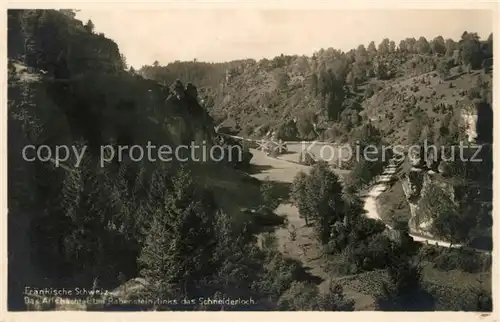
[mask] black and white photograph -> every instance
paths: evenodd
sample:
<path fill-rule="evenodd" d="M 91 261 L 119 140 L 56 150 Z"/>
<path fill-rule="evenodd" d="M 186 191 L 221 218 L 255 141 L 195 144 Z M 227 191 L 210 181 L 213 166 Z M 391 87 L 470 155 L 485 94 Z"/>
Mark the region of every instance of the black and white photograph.
<path fill-rule="evenodd" d="M 165 8 L 121 8 L 119 4 L 112 8 L 46 9 L 7 9 L 6 168 L 7 311 L 12 312 L 51 311 L 135 312 L 210 311 L 320 311 L 475 312 L 492 315 L 494 298 L 493 239 L 493 37 L 496 8 L 442 9 L 380 8 L 370 9 L 261 7 L 208 5 Z"/>

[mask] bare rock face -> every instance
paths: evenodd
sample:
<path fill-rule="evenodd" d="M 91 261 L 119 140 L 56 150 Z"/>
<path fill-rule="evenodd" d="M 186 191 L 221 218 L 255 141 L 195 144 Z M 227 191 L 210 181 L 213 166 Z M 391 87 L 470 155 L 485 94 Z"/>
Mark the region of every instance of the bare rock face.
<path fill-rule="evenodd" d="M 435 173 L 413 168 L 402 180 L 403 190 L 406 196 L 410 209 L 411 216 L 409 222 L 409 227 L 411 232 L 415 232 L 432 238 L 433 209 L 431 209 L 432 205 L 428 203 L 429 198 L 434 192 L 434 188 L 440 189 L 454 201 L 456 200 L 456 191 L 455 187 L 443 178 L 442 174 Z M 444 172 L 443 168 L 447 165 L 442 161 L 438 167 L 442 170 L 438 172 Z"/>
<path fill-rule="evenodd" d="M 419 169 L 412 169 L 407 175 L 404 181 L 403 189 L 404 189 L 408 200 L 411 201 L 418 199 L 420 195 L 421 189 L 422 189 L 424 172 Z"/>
<path fill-rule="evenodd" d="M 479 144 L 492 143 L 493 137 L 493 112 L 490 104 L 476 100 L 473 101 L 469 100 L 464 100 L 462 103 L 462 107 L 460 113 L 462 124 L 464 126 L 467 137 L 467 141 L 472 144 L 479 143 Z"/>
<path fill-rule="evenodd" d="M 460 116 L 464 124 L 468 142 L 471 143 L 475 143 L 478 136 L 478 110 L 477 106 L 474 102 L 466 101 L 463 105 Z"/>
<path fill-rule="evenodd" d="M 420 218 L 420 201 L 422 197 L 425 192 L 425 187 L 428 183 L 429 174 L 427 172 L 420 169 L 413 168 L 405 177 L 402 182 L 403 189 L 409 204 L 411 218 L 410 216 L 409 225 L 410 231 L 417 231 L 420 233 L 424 233 L 419 228 L 422 218 Z"/>

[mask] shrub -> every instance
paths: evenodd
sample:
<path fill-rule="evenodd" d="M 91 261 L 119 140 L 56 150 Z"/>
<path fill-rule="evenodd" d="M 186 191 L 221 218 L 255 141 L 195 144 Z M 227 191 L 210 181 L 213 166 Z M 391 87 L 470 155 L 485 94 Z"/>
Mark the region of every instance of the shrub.
<path fill-rule="evenodd" d="M 292 311 L 308 311 L 315 310 L 317 306 L 317 299 L 319 295 L 316 285 L 310 283 L 300 282 L 294 281 L 290 287 L 280 298 L 277 305 L 279 310 Z"/>
<path fill-rule="evenodd" d="M 489 268 L 488 265 L 489 264 L 488 257 L 482 256 L 483 255 L 475 252 L 476 251 L 464 250 L 449 250 L 438 255 L 433 258 L 434 267 L 441 270 L 446 271 L 457 269 L 470 273 L 475 273 L 483 271 Z"/>
<path fill-rule="evenodd" d="M 453 60 L 449 59 L 445 59 L 447 60 L 443 60 L 438 64 L 437 69 L 439 73 L 443 78 L 449 75 L 450 74 L 450 70 L 453 66 Z"/>
<path fill-rule="evenodd" d="M 276 251 L 269 251 L 264 269 L 264 273 L 262 277 L 259 281 L 255 282 L 252 288 L 256 291 L 274 300 L 278 300 L 283 293 L 299 278 L 300 274 L 303 270 L 300 263 L 296 260 L 284 257 L 282 254 Z"/>
<path fill-rule="evenodd" d="M 380 157 L 369 159 L 374 161 L 370 161 L 363 159 L 357 162 L 354 166 L 353 171 L 349 174 L 350 180 L 349 185 L 356 189 L 361 188 L 369 184 L 375 177 L 381 173 L 384 167 L 385 163 Z"/>
<path fill-rule="evenodd" d="M 297 128 L 296 124 L 292 120 L 279 124 L 277 132 L 277 137 L 282 140 L 295 140 L 299 134 Z"/>
<path fill-rule="evenodd" d="M 275 209 L 279 204 L 279 197 L 277 193 L 277 188 L 276 183 L 267 180 L 261 185 L 260 189 L 262 198 L 264 205 L 270 208 L 271 209 Z"/>
<path fill-rule="evenodd" d="M 469 89 L 467 97 L 472 100 L 476 99 L 480 99 L 481 97 L 481 90 L 478 88 L 474 88 L 470 90 Z"/>
<path fill-rule="evenodd" d="M 297 231 L 296 227 L 292 224 L 288 231 L 289 231 L 290 239 L 291 241 L 295 241 L 297 236 Z"/>
<path fill-rule="evenodd" d="M 354 311 L 354 301 L 344 297 L 342 285 L 331 285 L 327 293 L 321 295 L 317 286 L 311 283 L 301 282 L 294 282 L 288 290 L 281 297 L 278 302 L 278 307 L 280 310 L 295 311 L 309 311 L 313 310 L 320 311 Z"/>
<path fill-rule="evenodd" d="M 302 139 L 306 140 L 315 138 L 315 133 L 314 129 L 312 116 L 306 113 L 299 116 L 296 125 L 298 136 Z"/>
<path fill-rule="evenodd" d="M 355 273 L 363 271 L 369 271 L 377 269 L 382 269 L 386 267 L 391 255 L 391 243 L 388 238 L 380 234 L 377 234 L 361 242 L 353 243 L 349 244 L 345 249 L 343 254 L 351 266 L 351 273 Z"/>

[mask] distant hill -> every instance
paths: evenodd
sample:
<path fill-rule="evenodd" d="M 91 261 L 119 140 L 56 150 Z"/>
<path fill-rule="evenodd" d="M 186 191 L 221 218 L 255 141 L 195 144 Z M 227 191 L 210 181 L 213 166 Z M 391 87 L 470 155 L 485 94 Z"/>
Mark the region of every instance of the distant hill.
<path fill-rule="evenodd" d="M 177 78 L 198 84 L 201 101 L 218 123 L 242 135 L 259 136 L 271 129 L 277 130 L 284 139 L 320 139 L 336 141 L 347 141 L 354 129 L 369 120 L 383 132 L 389 141 L 405 143 L 413 120 L 421 124 L 433 123 L 433 133 L 439 133 L 441 127 L 454 123 L 458 126 L 460 120 L 454 115 L 467 99 L 480 99 L 491 105 L 492 79 L 492 35 L 486 40 L 480 40 L 475 33 L 464 32 L 458 41 L 437 37 L 432 40 L 408 38 L 400 42 L 398 46 L 387 38 L 377 47 L 372 41 L 367 48 L 362 45 L 345 53 L 331 48 L 314 53 L 312 57 L 280 55 L 270 60 L 243 60 L 224 63 L 176 62 L 163 66 L 157 64 L 142 67 L 138 72 L 145 77 L 168 83 Z"/>

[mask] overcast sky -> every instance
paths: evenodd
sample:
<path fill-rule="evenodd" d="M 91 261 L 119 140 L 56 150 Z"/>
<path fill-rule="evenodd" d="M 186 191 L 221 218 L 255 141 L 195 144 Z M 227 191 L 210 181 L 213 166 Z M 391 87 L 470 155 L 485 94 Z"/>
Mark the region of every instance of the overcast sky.
<path fill-rule="evenodd" d="M 481 10 L 311 10 L 262 10 L 246 8 L 248 9 L 175 9 L 150 11 L 128 10 L 81 10 L 76 17 L 85 22 L 90 18 L 94 23 L 96 32 L 102 32 L 117 43 L 128 64 L 137 67 L 159 61 L 162 65 L 177 60 L 222 61 L 247 58 L 271 58 L 282 53 L 289 54 L 310 55 L 319 49 L 331 47 L 345 51 L 363 44 L 367 45 L 372 39 L 378 45 L 384 37 L 398 42 L 403 38 L 424 36 L 429 40 L 438 35 L 457 40 L 465 30 L 477 32 L 481 38 L 487 38 L 493 27 L 493 17 L 491 11 Z"/>

